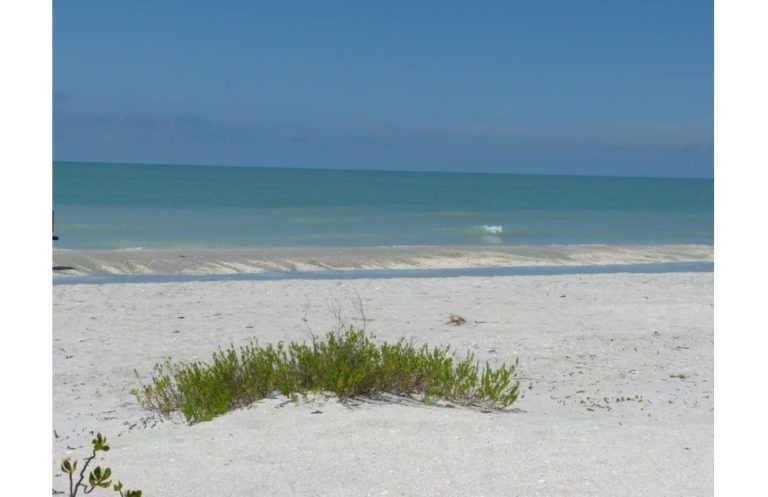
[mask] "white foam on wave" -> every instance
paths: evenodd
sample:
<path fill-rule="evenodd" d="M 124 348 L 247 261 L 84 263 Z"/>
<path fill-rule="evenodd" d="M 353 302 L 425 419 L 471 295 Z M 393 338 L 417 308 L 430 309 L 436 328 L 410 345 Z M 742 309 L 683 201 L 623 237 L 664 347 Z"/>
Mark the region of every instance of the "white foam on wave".
<path fill-rule="evenodd" d="M 487 233 L 493 235 L 499 235 L 503 233 L 503 226 L 501 225 L 482 225 L 481 228 Z"/>

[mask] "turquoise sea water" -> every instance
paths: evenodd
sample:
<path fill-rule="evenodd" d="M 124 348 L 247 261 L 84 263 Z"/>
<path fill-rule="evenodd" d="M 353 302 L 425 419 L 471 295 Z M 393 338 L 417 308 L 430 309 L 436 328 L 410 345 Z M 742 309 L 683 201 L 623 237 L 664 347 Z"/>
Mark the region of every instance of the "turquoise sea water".
<path fill-rule="evenodd" d="M 222 248 L 273 247 L 338 247 L 423 245 L 654 244 L 713 244 L 713 179 L 676 179 L 359 171 L 54 162 L 53 167 L 53 204 L 56 216 L 56 249 Z"/>

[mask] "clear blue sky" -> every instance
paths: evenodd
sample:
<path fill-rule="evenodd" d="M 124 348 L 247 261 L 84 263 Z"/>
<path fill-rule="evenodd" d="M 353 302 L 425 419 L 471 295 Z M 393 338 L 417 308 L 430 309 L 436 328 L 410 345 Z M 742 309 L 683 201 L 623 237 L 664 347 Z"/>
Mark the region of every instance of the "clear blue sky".
<path fill-rule="evenodd" d="M 410 1 L 306 1 L 54 0 L 53 7 L 54 160 L 378 169 L 704 177 L 713 175 L 713 3 L 707 0 L 542 0 L 490 2 Z"/>

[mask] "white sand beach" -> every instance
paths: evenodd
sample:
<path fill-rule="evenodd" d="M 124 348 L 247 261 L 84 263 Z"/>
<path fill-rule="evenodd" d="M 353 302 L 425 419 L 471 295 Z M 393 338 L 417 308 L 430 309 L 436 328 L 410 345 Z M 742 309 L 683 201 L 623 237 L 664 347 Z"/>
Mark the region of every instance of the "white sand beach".
<path fill-rule="evenodd" d="M 383 496 L 705 496 L 713 494 L 713 273 L 671 273 L 544 276 L 464 277 L 429 279 L 238 281 L 53 286 L 53 490 L 62 493 L 68 484 L 58 468 L 63 457 L 85 458 L 94 432 L 105 434 L 113 447 L 98 463 L 112 467 L 114 477 L 150 496 Z M 336 327 L 339 307 L 348 323 L 362 326 L 357 302 L 363 302 L 366 329 L 382 340 L 412 338 L 416 343 L 449 344 L 460 353 L 471 350 L 494 365 L 519 359 L 522 397 L 509 410 L 485 412 L 473 408 L 428 406 L 400 399 L 357 399 L 346 404 L 325 397 L 294 403 L 277 397 L 190 427 L 180 419 L 162 420 L 141 408 L 129 391 L 138 385 L 134 369 L 146 380 L 154 364 L 170 356 L 176 360 L 208 360 L 215 349 L 256 339 L 261 343 L 307 339 L 307 324 L 317 333 Z M 77 253 L 56 252 L 53 264 L 78 266 Z M 452 313 L 467 320 L 463 327 L 445 324 Z M 98 263 L 80 270 L 80 274 L 97 274 Z"/>

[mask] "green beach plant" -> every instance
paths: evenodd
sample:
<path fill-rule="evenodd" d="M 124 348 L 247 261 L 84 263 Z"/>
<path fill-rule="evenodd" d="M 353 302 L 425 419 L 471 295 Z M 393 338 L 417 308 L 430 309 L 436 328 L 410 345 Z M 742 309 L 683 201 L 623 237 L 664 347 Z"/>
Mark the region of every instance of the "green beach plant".
<path fill-rule="evenodd" d="M 121 497 L 141 497 L 143 491 L 139 490 L 131 490 L 123 488 L 123 484 L 119 481 L 113 485 L 110 479 L 112 472 L 108 466 L 104 468 L 97 466 L 88 474 L 88 484 L 83 482 L 88 467 L 97 456 L 97 452 L 105 452 L 111 450 L 105 437 L 98 433 L 92 441 L 92 454 L 84 460 L 77 482 L 75 482 L 75 474 L 77 470 L 78 461 L 67 457 L 61 464 L 61 470 L 69 476 L 69 497 L 76 497 L 81 488 L 85 494 L 90 494 L 95 488 L 112 488 L 115 492 L 119 493 Z"/>
<path fill-rule="evenodd" d="M 461 405 L 500 409 L 510 406 L 518 399 L 519 381 L 513 380 L 517 362 L 494 369 L 487 362 L 482 366 L 470 352 L 461 360 L 447 345 L 430 348 L 427 344 L 418 348 L 403 339 L 396 342 L 377 344 L 374 336 L 350 327 L 341 331 L 327 333 L 324 339 L 313 336 L 310 344 L 293 342 L 262 346 L 253 341 L 245 346 L 214 352 L 211 362 L 175 363 L 169 359 L 155 366 L 150 382 L 132 391 L 143 407 L 166 416 L 179 411 L 188 422 L 204 421 L 277 393 L 296 399 L 311 393 L 332 392 L 342 401 L 358 396 L 373 396 L 383 393 L 419 398 L 428 404 L 441 399 Z"/>

